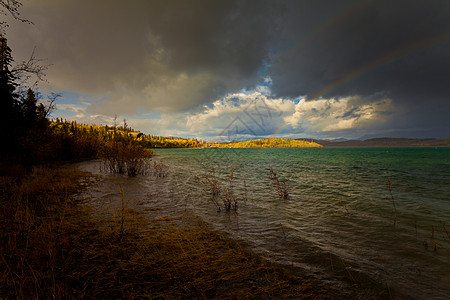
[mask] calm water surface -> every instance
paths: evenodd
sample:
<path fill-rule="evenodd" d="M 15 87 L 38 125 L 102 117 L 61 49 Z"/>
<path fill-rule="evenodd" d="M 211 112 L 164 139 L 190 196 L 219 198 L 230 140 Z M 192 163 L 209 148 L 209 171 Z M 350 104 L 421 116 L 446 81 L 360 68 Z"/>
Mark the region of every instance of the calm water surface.
<path fill-rule="evenodd" d="M 450 299 L 450 205 L 450 148 L 288 148 L 282 149 L 161 149 L 152 160 L 167 164 L 168 176 L 163 178 L 152 176 L 142 176 L 132 179 L 122 179 L 121 184 L 127 185 L 129 197 L 139 197 L 150 207 L 161 207 L 175 216 L 188 210 L 201 217 L 214 228 L 228 233 L 235 238 L 246 241 L 253 250 L 276 262 L 300 268 L 319 278 L 333 282 L 331 270 L 339 265 L 351 270 L 355 280 L 372 281 L 416 299 Z M 224 212 L 218 213 L 207 187 L 202 181 L 213 167 L 224 191 L 229 187 L 228 177 L 231 167 L 235 170 L 231 189 L 239 202 L 239 210 L 237 215 Z M 281 181 L 288 183 L 289 199 L 280 199 L 269 179 L 271 166 Z M 386 181 L 390 177 L 397 214 L 395 227 L 393 203 L 385 196 L 390 195 Z"/>

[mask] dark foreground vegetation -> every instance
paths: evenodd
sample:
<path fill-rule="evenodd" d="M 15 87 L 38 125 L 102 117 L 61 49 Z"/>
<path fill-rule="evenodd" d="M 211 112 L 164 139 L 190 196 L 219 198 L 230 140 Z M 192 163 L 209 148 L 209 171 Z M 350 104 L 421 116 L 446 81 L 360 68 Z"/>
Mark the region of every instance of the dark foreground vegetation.
<path fill-rule="evenodd" d="M 304 298 L 317 299 L 339 295 L 338 290 L 315 281 L 297 278 L 246 250 L 242 246 L 211 230 L 199 220 L 193 220 L 181 228 L 173 226 L 166 218 L 151 219 L 142 217 L 139 211 L 129 209 L 119 211 L 118 217 L 109 217 L 90 209 L 82 199 L 76 200 L 73 196 L 98 179 L 69 167 L 51 168 L 39 167 L 20 179 L 2 176 L 0 184 L 1 192 L 0 201 L 0 298 L 18 298 L 22 299 L 39 298 L 47 299 L 90 298 L 187 298 Z"/>

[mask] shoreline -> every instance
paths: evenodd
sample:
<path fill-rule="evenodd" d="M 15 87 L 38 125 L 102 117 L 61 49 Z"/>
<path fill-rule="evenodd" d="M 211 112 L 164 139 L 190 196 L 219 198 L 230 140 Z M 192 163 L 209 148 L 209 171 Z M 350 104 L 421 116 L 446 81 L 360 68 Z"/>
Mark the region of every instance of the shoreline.
<path fill-rule="evenodd" d="M 89 203 L 96 199 L 80 199 L 81 192 L 90 189 L 103 180 L 100 176 L 77 170 L 73 164 L 52 169 L 41 168 L 29 178 L 23 179 L 18 189 L 40 201 L 43 207 L 30 212 L 35 215 L 18 217 L 9 215 L 1 225 L 8 229 L 2 232 L 1 239 L 9 241 L 2 246 L 2 259 L 8 265 L 0 274 L 4 281 L 0 290 L 1 297 L 34 298 L 38 297 L 75 298 L 91 297 L 96 298 L 212 298 L 216 299 L 243 298 L 281 298 L 332 299 L 353 298 L 380 299 L 392 296 L 388 289 L 368 289 L 366 285 L 350 280 L 347 286 L 336 286 L 329 282 L 318 280 L 300 270 L 270 262 L 246 247 L 245 243 L 234 240 L 225 234 L 213 230 L 197 217 L 190 218 L 180 226 L 176 226 L 169 217 L 146 218 L 142 210 L 127 207 L 128 203 L 122 193 L 122 203 L 114 208 L 103 206 L 103 210 L 93 210 Z M 2 199 L 2 213 L 6 212 L 6 199 Z M 25 211 L 26 206 L 15 207 L 16 213 L 19 209 Z"/>
<path fill-rule="evenodd" d="M 218 231 L 205 222 L 199 216 L 187 213 L 180 217 L 173 215 L 169 216 L 163 211 L 170 208 L 139 206 L 144 203 L 132 203 L 136 199 L 131 199 L 130 206 L 133 212 L 151 223 L 151 228 L 159 227 L 153 233 L 147 232 L 146 234 L 156 235 L 168 233 L 165 231 L 169 225 L 171 234 L 176 231 L 180 240 L 187 241 L 195 248 L 194 252 L 204 247 L 212 249 L 216 247 L 215 243 L 209 244 L 205 241 L 218 239 L 225 242 L 218 252 L 222 253 L 228 251 L 242 251 L 246 256 L 243 261 L 259 260 L 263 266 L 269 265 L 277 275 L 273 275 L 289 281 L 293 280 L 294 284 L 289 289 L 293 288 L 300 283 L 306 289 L 305 282 L 310 290 L 307 294 L 331 299 L 342 298 L 385 299 L 391 297 L 400 297 L 398 292 L 393 292 L 388 286 L 375 282 L 366 275 L 359 272 L 338 258 L 334 256 L 331 268 L 327 265 L 328 272 L 326 278 L 317 278 L 314 274 L 314 266 L 319 267 L 322 262 L 314 261 L 309 262 L 305 261 L 305 265 L 310 265 L 312 269 L 278 263 L 251 249 L 252 247 L 245 241 L 235 239 L 225 232 Z M 201 241 L 192 236 L 192 232 L 202 232 Z M 289 290 L 285 293 L 280 291 L 277 297 L 294 297 L 288 296 Z M 195 268 L 184 261 L 183 264 L 187 264 L 183 270 Z M 258 273 L 258 267 L 253 267 L 254 274 Z M 305 296 L 301 294 L 295 294 L 295 298 Z M 219 256 L 213 261 L 224 259 Z M 249 269 L 244 263 L 241 268 Z M 233 292 L 239 294 L 239 288 Z M 154 221 L 162 223 L 154 225 Z M 218 274 L 221 270 L 213 270 Z M 185 249 L 184 254 L 190 252 Z M 192 257 L 187 260 L 192 262 Z M 165 257 L 171 256 L 165 253 Z M 127 196 L 133 198 L 132 194 Z M 221 297 L 219 294 L 214 297 Z"/>

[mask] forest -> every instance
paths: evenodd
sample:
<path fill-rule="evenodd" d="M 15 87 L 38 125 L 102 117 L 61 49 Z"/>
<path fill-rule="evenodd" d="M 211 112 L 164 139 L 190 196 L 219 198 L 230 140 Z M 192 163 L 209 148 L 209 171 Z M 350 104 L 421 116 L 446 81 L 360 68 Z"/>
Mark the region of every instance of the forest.
<path fill-rule="evenodd" d="M 259 139 L 244 141 L 238 141 L 222 143 L 212 143 L 209 147 L 226 148 L 280 148 L 301 147 L 321 147 L 323 146 L 312 141 L 311 142 L 304 140 L 289 139 L 277 138 L 268 138 L 266 139 Z"/>

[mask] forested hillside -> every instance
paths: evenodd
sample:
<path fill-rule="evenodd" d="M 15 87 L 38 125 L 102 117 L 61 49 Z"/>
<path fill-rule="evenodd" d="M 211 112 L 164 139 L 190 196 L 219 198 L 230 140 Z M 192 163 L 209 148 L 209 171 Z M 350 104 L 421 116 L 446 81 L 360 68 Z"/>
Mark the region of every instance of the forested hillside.
<path fill-rule="evenodd" d="M 279 148 L 300 147 L 321 147 L 323 146 L 311 141 L 311 142 L 304 140 L 287 139 L 277 138 L 269 138 L 267 139 L 260 139 L 245 141 L 240 141 L 225 143 L 214 143 L 210 146 L 221 148 Z"/>

